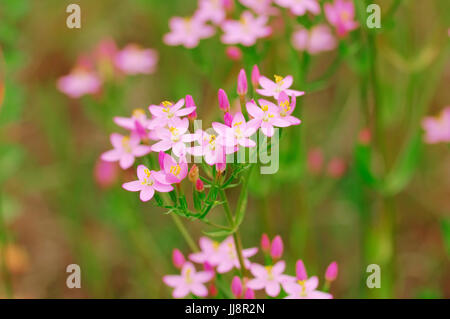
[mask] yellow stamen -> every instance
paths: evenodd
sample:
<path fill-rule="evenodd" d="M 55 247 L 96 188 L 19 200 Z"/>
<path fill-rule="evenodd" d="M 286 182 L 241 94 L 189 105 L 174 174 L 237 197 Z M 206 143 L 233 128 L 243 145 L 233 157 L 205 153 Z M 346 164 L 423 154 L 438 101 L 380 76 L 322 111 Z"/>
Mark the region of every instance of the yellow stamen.
<path fill-rule="evenodd" d="M 164 101 L 160 103 L 165 107 L 166 108 L 167 108 L 173 105 L 174 104 L 169 101 Z"/>
<path fill-rule="evenodd" d="M 151 173 L 149 169 L 147 168 L 145 169 L 144 170 L 145 175 L 146 173 L 146 175 L 148 179 L 151 175 Z"/>
<path fill-rule="evenodd" d="M 262 105 L 261 108 L 264 112 L 268 111 L 269 108 L 268 105 Z"/>
<path fill-rule="evenodd" d="M 145 115 L 145 111 L 143 109 L 139 108 L 135 109 L 134 109 L 132 113 L 132 116 L 135 117 L 139 117 L 143 115 Z"/>
<path fill-rule="evenodd" d="M 277 84 L 282 84 L 283 80 L 283 77 L 278 75 L 274 75 L 275 81 Z"/>
<path fill-rule="evenodd" d="M 170 168 L 170 173 L 176 176 L 178 176 L 180 174 L 181 170 L 181 168 L 179 164 L 175 165 L 177 166 L 172 165 Z"/>

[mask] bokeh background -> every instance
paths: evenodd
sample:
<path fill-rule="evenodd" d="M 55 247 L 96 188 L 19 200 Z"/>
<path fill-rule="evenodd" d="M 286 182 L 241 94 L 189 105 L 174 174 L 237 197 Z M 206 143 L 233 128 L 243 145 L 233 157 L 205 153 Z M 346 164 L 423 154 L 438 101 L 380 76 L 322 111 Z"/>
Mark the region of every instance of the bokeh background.
<path fill-rule="evenodd" d="M 108 1 L 2 0 L 0 4 L 0 45 L 2 53 L 0 68 L 0 219 L 1 263 L 0 296 L 20 298 L 70 298 L 75 297 L 136 298 L 169 298 L 171 292 L 161 281 L 162 276 L 176 271 L 171 263 L 172 248 L 178 248 L 188 254 L 189 249 L 164 211 L 141 202 L 135 194 L 124 191 L 119 185 L 133 177 L 134 171 L 117 171 L 117 177 L 111 185 L 99 185 L 93 175 L 100 153 L 110 148 L 108 135 L 117 130 L 112 120 L 115 115 L 128 116 L 133 109 L 191 94 L 197 102 L 199 115 L 206 123 L 219 117 L 216 91 L 222 87 L 234 98 L 238 70 L 243 67 L 250 71 L 250 61 L 257 62 L 263 74 L 291 74 L 295 76 L 294 87 L 307 91 L 299 104 L 303 123 L 282 141 L 280 170 L 276 175 L 266 176 L 255 175 L 251 181 L 249 206 L 241 231 L 245 247 L 258 246 L 262 232 L 283 237 L 288 270 L 293 273 L 296 259 L 303 258 L 310 274 L 322 276 L 327 265 L 335 259 L 339 264 L 339 276 L 331 290 L 336 298 L 394 297 L 399 298 L 450 298 L 450 154 L 448 144 L 426 145 L 423 141 L 420 123 L 424 115 L 435 115 L 450 103 L 450 77 L 449 48 L 450 4 L 448 0 L 373 1 L 382 7 L 382 28 L 373 32 L 361 27 L 335 51 L 311 57 L 305 70 L 305 56 L 293 50 L 282 28 L 271 38 L 259 41 L 253 49 L 245 49 L 242 61 L 230 61 L 218 36 L 203 41 L 193 50 L 167 46 L 162 42 L 170 17 L 191 15 L 197 2 L 182 0 L 162 1 L 158 0 Z M 156 73 L 118 79 L 109 83 L 100 96 L 70 99 L 56 89 L 56 79 L 68 73 L 81 54 L 91 51 L 104 38 L 113 38 L 121 48 L 130 42 L 156 49 L 160 57 Z M 66 285 L 66 266 L 72 263 L 80 265 L 82 272 L 82 289 L 68 289 Z M 68 29 L 66 8 L 69 3 L 79 3 L 82 10 L 82 29 Z M 368 290 L 366 266 L 373 263 L 380 264 L 382 272 L 382 288 Z M 187 226 L 198 239 L 205 227 L 190 221 Z M 380 131 L 371 130 L 376 116 Z M 323 165 L 313 160 L 323 155 Z"/>

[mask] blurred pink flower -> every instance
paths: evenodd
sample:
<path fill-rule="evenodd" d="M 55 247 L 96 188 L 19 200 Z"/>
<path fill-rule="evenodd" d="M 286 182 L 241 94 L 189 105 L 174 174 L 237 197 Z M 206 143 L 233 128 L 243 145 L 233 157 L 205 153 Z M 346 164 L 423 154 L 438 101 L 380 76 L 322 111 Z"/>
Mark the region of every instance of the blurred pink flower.
<path fill-rule="evenodd" d="M 261 108 L 256 105 L 254 101 L 247 102 L 246 107 L 249 115 L 253 117 L 247 124 L 248 127 L 260 127 L 264 135 L 271 137 L 274 135 L 274 126 L 281 127 L 285 127 L 290 125 L 290 123 L 284 119 L 280 118 L 278 107 L 273 103 L 263 99 L 257 100 L 261 106 Z"/>
<path fill-rule="evenodd" d="M 423 119 L 422 124 L 425 131 L 425 142 L 431 144 L 442 142 L 450 142 L 450 106 L 447 106 L 441 113 L 438 117 L 427 117 Z"/>
<path fill-rule="evenodd" d="M 239 260 L 234 243 L 233 238 L 230 236 L 225 239 L 220 245 L 219 249 L 222 253 L 217 266 L 217 273 L 224 273 L 228 272 L 234 268 L 240 269 L 240 265 Z M 255 247 L 253 248 L 243 249 L 242 254 L 244 261 L 244 267 L 249 268 L 251 264 L 248 258 L 256 254 L 259 249 Z"/>
<path fill-rule="evenodd" d="M 301 120 L 293 116 L 292 115 L 292 114 L 295 109 L 296 104 L 296 100 L 295 96 L 292 96 L 290 101 L 288 96 L 285 91 L 282 91 L 279 95 L 278 100 L 279 112 L 280 118 L 286 121 L 291 125 L 297 125 L 301 123 Z"/>
<path fill-rule="evenodd" d="M 248 287 L 245 291 L 244 295 L 244 299 L 255 299 L 255 294 L 253 290 L 249 288 Z"/>
<path fill-rule="evenodd" d="M 231 287 L 232 294 L 237 298 L 241 297 L 243 288 L 242 285 L 241 279 L 237 276 L 234 276 L 232 280 Z"/>
<path fill-rule="evenodd" d="M 309 31 L 304 28 L 300 28 L 292 34 L 292 41 L 293 45 L 297 50 L 302 51 L 306 51 L 313 55 L 326 51 L 330 51 L 336 48 L 337 43 L 329 27 L 325 25 L 318 25 L 313 27 Z"/>
<path fill-rule="evenodd" d="M 191 113 L 196 110 L 196 106 L 192 106 L 183 108 L 185 101 L 184 99 L 180 99 L 179 101 L 174 104 L 169 101 L 164 101 L 159 105 L 150 105 L 149 110 L 153 116 L 153 117 L 149 124 L 148 128 L 153 129 L 175 124 L 175 122 L 179 122 L 179 117 L 185 116 Z"/>
<path fill-rule="evenodd" d="M 184 256 L 180 250 L 178 249 L 174 249 L 172 253 L 172 259 L 173 263 L 176 268 L 181 269 L 183 265 L 186 261 Z"/>
<path fill-rule="evenodd" d="M 194 15 L 193 17 L 184 18 L 178 17 L 172 17 L 169 22 L 170 29 L 171 29 L 170 33 L 165 35 L 163 41 L 168 45 L 182 45 L 188 48 L 192 48 L 196 47 L 201 39 L 207 38 L 212 36 L 216 32 L 212 26 L 208 25 L 201 19 Z"/>
<path fill-rule="evenodd" d="M 94 172 L 94 177 L 96 182 L 100 187 L 105 188 L 112 186 L 116 182 L 118 175 L 118 167 L 116 163 L 104 161 L 105 160 L 98 159 L 95 165 Z"/>
<path fill-rule="evenodd" d="M 168 192 L 173 190 L 173 187 L 164 182 L 163 175 L 159 172 L 154 171 L 150 170 L 144 165 L 139 165 L 137 168 L 137 174 L 138 180 L 130 182 L 125 183 L 121 186 L 126 190 L 134 192 L 140 191 L 140 201 L 146 202 L 153 198 L 155 191 L 162 192 Z"/>
<path fill-rule="evenodd" d="M 117 133 L 112 133 L 110 136 L 111 145 L 115 148 L 106 152 L 101 155 L 101 159 L 105 161 L 112 162 L 119 161 L 121 169 L 127 169 L 131 167 L 134 163 L 135 157 L 139 157 L 143 156 L 151 152 L 150 146 L 140 145 L 140 141 L 139 137 L 131 135 L 130 137 L 121 135 Z"/>
<path fill-rule="evenodd" d="M 372 138 L 372 134 L 370 129 L 368 128 L 364 128 L 359 132 L 358 137 L 358 142 L 363 145 L 367 145 L 370 144 Z"/>
<path fill-rule="evenodd" d="M 144 139 L 148 138 L 148 134 L 146 130 L 150 122 L 144 110 L 142 109 L 136 109 L 132 111 L 132 116 L 128 118 L 126 117 L 114 117 L 114 122 L 118 125 L 132 132 L 132 134 L 136 134 L 140 139 Z"/>
<path fill-rule="evenodd" d="M 338 36 L 343 37 L 347 35 L 351 31 L 357 28 L 359 25 L 355 20 L 355 10 L 353 1 L 339 0 L 334 0 L 333 4 L 327 3 L 324 5 L 325 15 L 329 23 L 335 27 L 337 32 Z"/>
<path fill-rule="evenodd" d="M 207 237 L 201 237 L 199 240 L 199 244 L 201 251 L 199 252 L 193 253 L 189 255 L 189 259 L 197 263 L 202 264 L 206 262 L 212 266 L 217 266 L 220 262 L 221 257 L 222 259 L 222 252 L 220 248 L 220 243 L 212 240 Z"/>
<path fill-rule="evenodd" d="M 263 233 L 261 239 L 261 247 L 263 251 L 267 253 L 268 252 L 270 251 L 271 245 L 270 240 L 267 234 Z"/>
<path fill-rule="evenodd" d="M 328 293 L 323 292 L 316 290 L 318 286 L 319 282 L 317 277 L 314 276 L 310 278 L 305 280 L 299 280 L 296 282 L 289 283 L 284 286 L 284 288 L 288 295 L 285 299 L 332 299 L 332 295 Z"/>
<path fill-rule="evenodd" d="M 295 280 L 295 278 L 291 276 L 285 275 L 283 273 L 285 269 L 285 261 L 279 261 L 272 266 L 263 266 L 259 264 L 253 263 L 250 268 L 251 273 L 255 278 L 249 280 L 246 286 L 252 289 L 257 290 L 265 289 L 266 293 L 271 297 L 275 297 L 279 295 L 281 289 L 280 285 L 283 285 L 283 289 L 286 284 Z"/>
<path fill-rule="evenodd" d="M 219 89 L 218 94 L 218 99 L 219 107 L 222 111 L 227 112 L 229 111 L 230 103 L 228 97 L 226 93 L 223 89 Z"/>
<path fill-rule="evenodd" d="M 222 28 L 224 32 L 221 38 L 222 42 L 226 44 L 241 44 L 245 46 L 251 46 L 255 44 L 257 39 L 269 36 L 271 33 L 271 28 L 266 25 L 268 18 L 265 16 L 260 16 L 255 18 L 253 14 L 249 11 L 246 11 L 242 13 L 240 20 L 227 20 L 222 23 Z"/>
<path fill-rule="evenodd" d="M 237 145 L 244 147 L 255 147 L 256 143 L 252 140 L 250 138 L 257 130 L 260 127 L 256 125 L 252 126 L 249 126 L 244 117 L 242 113 L 238 112 L 233 118 L 231 125 L 231 127 L 221 123 L 217 122 L 213 122 L 212 126 L 216 132 L 218 132 L 224 145 L 228 147 L 233 147 Z"/>
<path fill-rule="evenodd" d="M 262 88 L 256 90 L 260 95 L 267 96 L 272 96 L 276 99 L 278 99 L 280 92 L 284 91 L 290 96 L 300 96 L 304 95 L 304 92 L 295 90 L 289 89 L 293 83 L 293 76 L 289 75 L 283 78 L 282 76 L 274 75 L 275 82 L 270 80 L 264 76 L 260 76 L 259 83 Z"/>
<path fill-rule="evenodd" d="M 117 68 L 126 74 L 130 74 L 130 75 L 142 73 L 147 74 L 154 73 L 158 59 L 158 55 L 156 51 L 152 49 L 143 49 L 138 46 L 134 44 L 130 44 L 116 54 L 115 61 Z"/>
<path fill-rule="evenodd" d="M 242 59 L 242 53 L 241 49 L 235 46 L 228 46 L 226 49 L 226 54 L 229 59 L 236 61 L 238 61 Z"/>
<path fill-rule="evenodd" d="M 115 57 L 117 53 L 117 48 L 116 44 L 112 38 L 106 38 L 101 40 L 97 46 L 94 53 L 97 66 L 99 73 L 103 79 L 110 78 L 114 75 L 115 67 Z"/>
<path fill-rule="evenodd" d="M 281 258 L 283 251 L 283 242 L 280 236 L 278 234 L 273 240 L 271 244 L 270 254 L 273 259 L 277 259 Z"/>
<path fill-rule="evenodd" d="M 174 118 L 168 125 L 168 127 L 159 128 L 155 129 L 156 137 L 160 140 L 151 146 L 151 150 L 155 152 L 166 151 L 171 149 L 175 155 L 179 157 L 185 155 L 186 150 L 186 146 L 185 142 L 187 142 L 185 135 L 188 129 L 189 125 L 189 120 L 186 118 L 181 119 L 179 118 Z"/>
<path fill-rule="evenodd" d="M 330 282 L 334 281 L 337 277 L 338 273 L 338 266 L 337 262 L 333 262 L 327 267 L 325 275 L 326 280 Z"/>
<path fill-rule="evenodd" d="M 205 22 L 210 21 L 216 25 L 220 25 L 226 16 L 225 8 L 222 0 L 199 0 L 198 4 L 198 8 L 195 14 L 198 19 Z"/>
<path fill-rule="evenodd" d="M 256 88 L 257 87 L 259 83 L 260 73 L 259 69 L 257 65 L 254 65 L 252 69 L 251 77 L 251 81 L 254 88 Z"/>
<path fill-rule="evenodd" d="M 57 84 L 58 89 L 63 93 L 72 98 L 78 98 L 84 95 L 89 94 L 95 94 L 99 92 L 101 88 L 102 82 L 96 72 L 90 70 L 85 68 L 77 67 L 69 74 L 58 79 Z"/>
<path fill-rule="evenodd" d="M 299 16 L 301 16 L 307 13 L 307 11 L 311 12 L 312 14 L 317 15 L 320 13 L 320 6 L 317 0 L 275 0 L 275 3 L 282 7 L 287 8 L 289 8 L 292 14 Z"/>
<path fill-rule="evenodd" d="M 343 159 L 335 157 L 330 160 L 327 166 L 327 172 L 331 177 L 335 178 L 339 178 L 343 176 L 346 170 L 346 163 Z"/>
<path fill-rule="evenodd" d="M 237 92 L 239 96 L 243 96 L 247 94 L 248 90 L 248 83 L 246 73 L 244 69 L 241 69 L 238 75 L 237 84 Z"/>
<path fill-rule="evenodd" d="M 296 263 L 296 276 L 298 280 L 303 281 L 307 279 L 308 278 L 307 275 L 306 269 L 302 260 L 298 260 Z"/>
<path fill-rule="evenodd" d="M 173 292 L 173 298 L 182 298 L 186 296 L 191 293 L 197 296 L 204 297 L 208 296 L 208 290 L 204 284 L 209 281 L 214 277 L 214 272 L 201 271 L 197 272 L 191 262 L 186 262 L 182 268 L 181 275 L 167 275 L 163 277 L 164 283 L 169 286 L 175 288 Z"/>
<path fill-rule="evenodd" d="M 314 148 L 309 151 L 307 157 L 307 163 L 308 169 L 311 173 L 316 174 L 320 173 L 322 169 L 324 163 L 324 159 L 323 152 L 318 148 Z"/>
<path fill-rule="evenodd" d="M 256 14 L 265 16 L 272 15 L 276 15 L 279 11 L 278 9 L 272 6 L 273 2 L 273 0 L 239 0 L 240 3 L 255 12 Z"/>

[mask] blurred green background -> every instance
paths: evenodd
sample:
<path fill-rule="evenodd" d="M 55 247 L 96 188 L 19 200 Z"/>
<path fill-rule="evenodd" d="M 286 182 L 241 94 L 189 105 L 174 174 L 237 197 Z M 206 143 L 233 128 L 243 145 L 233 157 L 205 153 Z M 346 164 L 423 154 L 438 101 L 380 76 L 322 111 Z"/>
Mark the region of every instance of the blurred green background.
<path fill-rule="evenodd" d="M 378 30 L 358 29 L 333 52 L 310 57 L 294 51 L 289 44 L 289 35 L 278 34 L 244 51 L 244 59 L 238 62 L 229 60 L 217 36 L 203 41 L 193 50 L 162 44 L 170 16 L 188 16 L 194 11 L 196 1 L 177 0 L 165 1 L 156 0 L 110 1 L 2 0 L 0 4 L 1 90 L 5 92 L 0 111 L 0 227 L 2 278 L 0 282 L 0 297 L 33 298 L 111 297 L 168 298 L 171 291 L 161 282 L 162 275 L 176 272 L 171 263 L 172 248 L 178 248 L 188 254 L 189 249 L 164 211 L 140 202 L 137 196 L 121 189 L 120 184 L 133 178 L 133 171 L 122 172 L 114 185 L 105 189 L 95 183 L 93 172 L 98 156 L 109 147 L 109 133 L 119 131 L 111 120 L 114 115 L 128 116 L 133 109 L 191 94 L 197 103 L 199 116 L 206 122 L 219 118 L 216 93 L 222 87 L 235 98 L 235 82 L 240 67 L 248 70 L 257 62 L 263 75 L 294 74 L 294 87 L 306 91 L 299 104 L 303 123 L 282 139 L 280 171 L 276 175 L 262 176 L 254 174 L 251 182 L 249 207 L 241 230 L 244 247 L 258 246 L 262 232 L 283 237 L 289 272 L 293 273 L 295 260 L 302 257 L 310 274 L 322 275 L 332 259 L 338 261 L 340 273 L 331 290 L 336 298 L 394 297 L 399 298 L 450 298 L 450 154 L 448 145 L 423 145 L 420 121 L 425 115 L 434 114 L 450 103 L 450 67 L 449 52 L 450 2 L 446 0 L 373 1 L 382 7 L 382 28 Z M 158 50 L 160 57 L 156 74 L 123 78 L 107 85 L 101 97 L 84 97 L 78 100 L 69 99 L 56 89 L 56 80 L 69 72 L 79 55 L 93 50 L 100 41 L 108 37 L 113 38 L 120 48 L 131 42 Z M 325 164 L 336 158 L 344 161 L 346 169 L 342 176 L 332 177 L 324 170 L 316 174 L 308 170 L 307 153 L 318 148 L 324 153 Z M 366 266 L 373 263 L 382 266 L 382 288 L 370 289 L 365 286 Z M 71 3 L 81 4 L 82 29 L 66 28 L 66 6 Z M 82 289 L 66 288 L 66 266 L 72 263 L 80 265 L 82 272 Z M 361 142 L 360 131 L 376 121 L 370 144 Z M 198 239 L 205 227 L 191 221 L 187 226 Z M 364 1 L 357 1 L 358 17 L 364 19 Z"/>

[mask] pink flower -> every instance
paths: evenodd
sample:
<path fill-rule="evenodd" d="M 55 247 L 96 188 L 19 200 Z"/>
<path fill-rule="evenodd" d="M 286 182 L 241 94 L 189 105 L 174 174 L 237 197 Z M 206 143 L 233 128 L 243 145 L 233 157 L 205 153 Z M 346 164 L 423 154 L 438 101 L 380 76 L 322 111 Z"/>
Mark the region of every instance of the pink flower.
<path fill-rule="evenodd" d="M 187 148 L 187 152 L 195 156 L 204 156 L 205 162 L 209 165 L 214 165 L 218 163 L 225 163 L 225 155 L 235 152 L 235 148 L 225 148 L 220 140 L 216 134 L 209 134 L 206 132 L 201 130 L 197 130 L 194 134 L 187 134 L 184 139 L 185 142 L 197 142 L 199 145 Z"/>
<path fill-rule="evenodd" d="M 354 6 L 353 1 L 339 0 L 334 0 L 334 4 L 326 3 L 324 6 L 325 14 L 327 19 L 329 23 L 335 27 L 337 33 L 341 38 L 347 35 L 349 31 L 355 30 L 358 26 L 358 22 L 354 21 L 355 15 L 355 10 Z"/>
<path fill-rule="evenodd" d="M 186 296 L 191 293 L 197 296 L 204 297 L 208 296 L 208 290 L 204 284 L 209 281 L 214 277 L 214 272 L 201 271 L 197 272 L 191 262 L 186 262 L 182 268 L 181 275 L 167 275 L 163 277 L 164 283 L 169 286 L 175 288 L 172 294 L 174 298 L 182 298 Z"/>
<path fill-rule="evenodd" d="M 150 122 L 146 115 L 145 111 L 142 109 L 136 109 L 132 112 L 132 116 L 130 118 L 124 117 L 114 117 L 114 122 L 118 125 L 124 128 L 129 130 L 138 136 L 142 139 L 146 139 L 148 135 L 146 129 Z"/>
<path fill-rule="evenodd" d="M 197 12 L 196 10 L 195 16 L 200 20 L 205 22 L 210 21 L 219 26 L 225 18 L 226 14 L 225 9 L 223 5 L 222 0 L 199 0 L 198 7 Z"/>
<path fill-rule="evenodd" d="M 155 191 L 162 192 L 168 192 L 173 190 L 173 186 L 165 184 L 163 175 L 159 172 L 154 171 L 150 170 L 144 165 L 139 165 L 137 169 L 137 174 L 138 180 L 130 182 L 125 183 L 121 186 L 126 190 L 134 192 L 140 191 L 140 199 L 144 202 L 148 201 L 153 198 Z"/>
<path fill-rule="evenodd" d="M 196 110 L 196 107 L 194 106 L 183 108 L 185 101 L 184 99 L 180 99 L 177 103 L 173 104 L 172 102 L 168 101 L 164 101 L 159 105 L 150 105 L 149 110 L 154 117 L 151 121 L 148 128 L 153 129 L 169 125 L 173 125 L 174 121 L 178 121 L 177 117 L 185 116 L 191 113 Z"/>
<path fill-rule="evenodd" d="M 227 112 L 224 115 L 224 124 L 230 127 L 231 127 L 233 119 L 233 115 L 232 117 L 231 113 Z"/>
<path fill-rule="evenodd" d="M 58 79 L 57 84 L 58 89 L 62 92 L 68 96 L 72 98 L 78 98 L 84 95 L 89 94 L 94 94 L 99 92 L 101 88 L 102 82 L 98 75 L 93 71 L 83 68 L 75 68 L 71 73 Z"/>
<path fill-rule="evenodd" d="M 251 78 L 252 85 L 253 85 L 255 89 L 258 85 L 260 76 L 260 72 L 258 66 L 256 65 L 254 65 L 252 69 Z"/>
<path fill-rule="evenodd" d="M 303 281 L 307 279 L 308 278 L 307 275 L 306 269 L 302 260 L 298 260 L 296 264 L 296 276 L 298 280 Z"/>
<path fill-rule="evenodd" d="M 217 268 L 217 273 L 224 273 L 228 272 L 234 268 L 240 269 L 240 264 L 239 260 L 234 243 L 233 238 L 230 236 L 221 243 L 219 248 L 222 253 Z M 251 264 L 248 258 L 256 254 L 259 249 L 255 247 L 253 248 L 243 249 L 242 254 L 244 261 L 244 267 L 249 268 Z"/>
<path fill-rule="evenodd" d="M 255 295 L 253 290 L 249 288 L 248 287 L 245 291 L 244 295 L 244 299 L 255 299 Z"/>
<path fill-rule="evenodd" d="M 269 36 L 271 33 L 271 28 L 265 25 L 269 19 L 265 16 L 260 16 L 255 18 L 250 11 L 246 11 L 242 13 L 240 20 L 228 20 L 222 23 L 222 28 L 224 32 L 221 39 L 223 43 L 228 44 L 241 44 L 245 46 L 250 46 L 254 45 L 257 39 Z"/>
<path fill-rule="evenodd" d="M 314 148 L 309 151 L 307 157 L 307 166 L 309 171 L 314 174 L 319 174 L 322 169 L 324 163 L 324 159 L 323 152 L 318 148 Z"/>
<path fill-rule="evenodd" d="M 166 151 L 171 149 L 175 155 L 179 157 L 185 155 L 186 151 L 186 146 L 185 142 L 188 141 L 185 136 L 189 126 L 189 120 L 186 118 L 182 119 L 178 118 L 173 118 L 168 125 L 168 127 L 159 128 L 155 129 L 156 137 L 161 140 L 151 146 L 151 150 L 155 152 Z"/>
<path fill-rule="evenodd" d="M 237 83 L 237 92 L 239 96 L 243 96 L 247 94 L 248 88 L 248 84 L 246 74 L 244 69 L 241 69 L 238 76 Z"/>
<path fill-rule="evenodd" d="M 301 123 L 301 120 L 291 115 L 295 109 L 296 103 L 295 95 L 294 97 L 293 95 L 290 102 L 289 98 L 285 91 L 282 91 L 279 95 L 278 99 L 279 111 L 280 118 L 290 123 L 290 125 L 297 125 Z"/>
<path fill-rule="evenodd" d="M 272 96 L 277 100 L 279 95 L 283 90 L 290 96 L 300 96 L 304 95 L 304 92 L 295 90 L 289 89 L 293 82 L 293 77 L 289 75 L 283 78 L 282 76 L 274 75 L 275 82 L 270 80 L 264 76 L 260 76 L 259 83 L 262 88 L 256 90 L 260 95 L 267 96 Z"/>
<path fill-rule="evenodd" d="M 281 118 L 280 117 L 278 107 L 274 104 L 261 98 L 258 102 L 261 104 L 261 109 L 256 105 L 254 101 L 247 102 L 246 106 L 248 113 L 254 118 L 248 122 L 246 126 L 253 127 L 260 127 L 264 135 L 271 137 L 274 135 L 274 126 L 282 127 L 286 127 L 291 125 L 289 122 Z"/>
<path fill-rule="evenodd" d="M 274 7 L 272 7 L 272 4 L 273 0 L 239 0 L 240 3 L 255 12 L 256 14 L 264 16 L 273 15 L 275 15 L 280 11 Z"/>
<path fill-rule="evenodd" d="M 101 187 L 106 188 L 112 185 L 116 182 L 118 175 L 118 167 L 116 163 L 108 162 L 99 159 L 96 163 L 94 170 L 94 177 L 97 184 Z"/>
<path fill-rule="evenodd" d="M 323 292 L 316 290 L 319 282 L 317 277 L 315 276 L 305 280 L 298 280 L 297 283 L 293 282 L 285 285 L 284 288 L 288 295 L 285 299 L 332 299 L 332 295 L 328 293 Z"/>
<path fill-rule="evenodd" d="M 171 156 L 167 154 L 164 154 L 163 165 L 162 169 L 164 173 L 163 176 L 162 182 L 169 184 L 179 183 L 187 176 L 188 172 L 188 166 L 184 158 L 180 158 L 178 162 Z"/>
<path fill-rule="evenodd" d="M 278 234 L 273 240 L 271 246 L 270 254 L 273 259 L 277 259 L 281 258 L 283 251 L 283 243 L 281 238 Z"/>
<path fill-rule="evenodd" d="M 422 125 L 425 131 L 425 142 L 431 144 L 442 142 L 450 142 L 450 106 L 447 106 L 442 112 L 440 116 L 436 117 L 427 117 L 422 121 Z"/>
<path fill-rule="evenodd" d="M 130 44 L 116 54 L 115 61 L 117 68 L 126 74 L 149 74 L 154 72 L 158 59 L 158 55 L 156 51 L 152 49 L 143 49 L 138 46 L 134 44 Z"/>
<path fill-rule="evenodd" d="M 337 278 L 338 272 L 338 266 L 337 262 L 333 262 L 327 267 L 325 275 L 326 280 L 330 282 L 335 280 Z"/>
<path fill-rule="evenodd" d="M 223 89 L 219 89 L 218 94 L 218 99 L 219 107 L 222 111 L 227 112 L 229 111 L 230 103 L 226 93 Z"/>
<path fill-rule="evenodd" d="M 335 178 L 339 178 L 343 176 L 346 170 L 346 163 L 343 159 L 336 157 L 331 159 L 327 166 L 327 172 L 331 177 Z"/>
<path fill-rule="evenodd" d="M 237 298 L 238 298 L 242 295 L 242 291 L 243 289 L 241 280 L 238 276 L 234 276 L 232 280 L 231 287 L 232 294 Z"/>
<path fill-rule="evenodd" d="M 172 260 L 175 267 L 181 269 L 183 265 L 186 261 L 184 256 L 179 249 L 174 249 L 172 253 Z"/>
<path fill-rule="evenodd" d="M 201 179 L 197 179 L 197 181 L 195 183 L 195 187 L 196 191 L 201 192 L 203 192 L 204 188 L 204 184 L 202 180 Z"/>
<path fill-rule="evenodd" d="M 307 11 L 311 12 L 312 14 L 317 15 L 320 13 L 320 6 L 317 0 L 275 0 L 276 4 L 280 6 L 285 8 L 289 8 L 292 14 L 299 16 L 301 16 L 307 13 Z"/>
<path fill-rule="evenodd" d="M 235 46 L 228 46 L 225 51 L 228 58 L 234 61 L 238 61 L 242 59 L 242 53 L 241 49 Z"/>
<path fill-rule="evenodd" d="M 212 125 L 215 131 L 218 132 L 222 139 L 225 146 L 229 147 L 233 147 L 237 145 L 244 147 L 253 147 L 257 144 L 252 140 L 250 138 L 256 131 L 259 127 L 255 125 L 253 126 L 248 125 L 242 113 L 239 112 L 234 116 L 230 127 L 221 123 L 217 122 L 213 122 Z"/>
<path fill-rule="evenodd" d="M 201 251 L 196 253 L 189 254 L 189 259 L 197 263 L 204 264 L 202 263 L 208 262 L 208 264 L 215 267 L 219 264 L 222 257 L 222 252 L 220 248 L 220 243 L 212 240 L 206 237 L 201 237 L 199 240 L 199 244 Z"/>
<path fill-rule="evenodd" d="M 306 51 L 313 55 L 326 51 L 330 51 L 336 48 L 337 43 L 328 26 L 324 25 L 319 25 L 312 27 L 309 31 L 304 28 L 300 28 L 292 34 L 292 43 L 295 48 L 300 51 Z"/>
<path fill-rule="evenodd" d="M 105 161 L 112 162 L 119 161 L 120 165 L 122 169 L 127 169 L 131 167 L 134 163 L 135 157 L 139 157 L 143 156 L 147 154 L 151 151 L 150 146 L 140 145 L 140 141 L 139 137 L 131 135 L 130 137 L 121 135 L 117 133 L 112 133 L 110 136 L 111 145 L 115 148 L 106 152 L 101 155 L 101 159 Z"/>
<path fill-rule="evenodd" d="M 271 297 L 275 297 L 279 295 L 281 289 L 280 285 L 283 285 L 283 289 L 287 283 L 294 281 L 293 277 L 283 274 L 285 267 L 285 261 L 278 261 L 275 265 L 271 266 L 263 266 L 259 264 L 253 263 L 250 269 L 251 272 L 255 278 L 248 281 L 247 286 L 252 289 L 257 290 L 265 289 L 266 293 Z"/>
<path fill-rule="evenodd" d="M 170 33 L 166 34 L 163 39 L 166 44 L 174 46 L 178 45 L 182 45 L 188 48 L 192 48 L 196 47 L 201 39 L 207 38 L 212 36 L 216 32 L 212 26 L 206 25 L 204 21 L 196 16 L 186 18 L 176 17 L 170 18 L 169 25 L 171 30 Z"/>
<path fill-rule="evenodd" d="M 264 233 L 261 238 L 261 247 L 264 252 L 269 252 L 271 247 L 270 239 L 269 239 L 268 235 Z"/>

